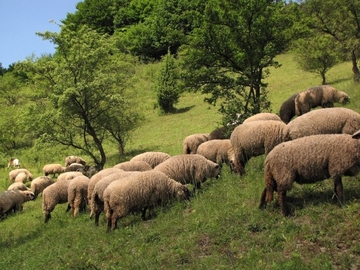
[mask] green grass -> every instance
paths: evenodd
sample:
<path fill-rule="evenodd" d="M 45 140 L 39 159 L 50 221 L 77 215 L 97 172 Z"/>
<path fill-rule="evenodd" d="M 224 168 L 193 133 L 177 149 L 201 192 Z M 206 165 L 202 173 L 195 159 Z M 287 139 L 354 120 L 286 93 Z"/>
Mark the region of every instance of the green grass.
<path fill-rule="evenodd" d="M 264 155 L 250 160 L 246 167 L 247 175 L 243 177 L 232 174 L 225 165 L 219 180 L 211 179 L 204 183 L 203 188 L 190 202 L 173 204 L 157 209 L 157 218 L 142 222 L 139 216 L 130 215 L 119 221 L 119 229 L 107 234 L 105 221 L 102 214 L 99 227 L 95 227 L 93 220 L 89 220 L 88 213 L 81 214 L 76 218 L 72 218 L 69 213 L 65 213 L 66 204 L 56 206 L 49 224 L 44 224 L 41 208 L 41 197 L 35 201 L 26 203 L 23 211 L 0 220 L 0 269 L 44 269 L 50 267 L 54 269 L 356 269 L 360 267 L 360 188 L 359 177 L 343 177 L 345 204 L 342 209 L 332 202 L 332 181 L 328 180 L 311 185 L 295 185 L 288 194 L 290 207 L 295 212 L 292 218 L 281 217 L 279 206 L 275 201 L 263 211 L 258 209 L 260 195 L 264 187 L 263 170 Z M 126 149 L 128 158 L 144 151 L 163 151 L 173 155 L 181 153 L 183 138 L 192 133 L 208 132 L 215 128 L 221 117 L 214 108 L 203 102 L 203 96 L 192 94 L 184 94 L 177 105 L 179 113 L 161 116 L 153 108 L 155 98 L 150 90 L 156 66 L 149 66 L 142 69 L 136 85 L 144 92 L 142 105 L 147 115 L 146 121 L 133 135 Z M 271 71 L 268 81 L 269 96 L 273 104 L 272 111 L 277 113 L 281 103 L 293 93 L 319 84 L 320 78 L 299 70 L 290 54 L 278 57 L 283 67 Z M 350 63 L 344 63 L 333 68 L 328 75 L 328 83 L 348 93 L 352 100 L 348 107 L 360 112 L 358 101 L 360 86 L 353 83 Z M 38 158 L 33 159 L 34 149 L 23 150 L 19 158 L 35 176 L 40 175 L 41 168 L 47 160 L 61 162 L 67 151 L 55 149 L 37 149 Z M 108 147 L 109 159 L 106 167 L 110 167 L 121 160 L 116 150 Z M 8 169 L 3 168 L 0 172 L 0 190 L 6 189 Z"/>

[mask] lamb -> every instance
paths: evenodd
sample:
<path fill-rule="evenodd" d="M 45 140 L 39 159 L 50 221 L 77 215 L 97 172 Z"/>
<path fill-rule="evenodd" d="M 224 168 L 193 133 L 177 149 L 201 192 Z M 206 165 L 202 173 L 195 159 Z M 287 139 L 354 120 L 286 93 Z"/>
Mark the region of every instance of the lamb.
<path fill-rule="evenodd" d="M 116 229 L 118 219 L 123 217 L 132 212 L 142 211 L 143 217 L 148 208 L 151 217 L 155 206 L 160 203 L 166 203 L 174 198 L 185 199 L 190 199 L 190 193 L 187 187 L 171 179 L 159 171 L 151 170 L 128 176 L 120 181 L 115 181 L 109 184 L 103 193 L 104 199 L 104 209 L 106 214 L 107 224 L 107 232 Z"/>
<path fill-rule="evenodd" d="M 223 140 L 211 140 L 203 143 L 199 146 L 197 150 L 197 154 L 201 155 L 210 160 L 216 163 L 221 167 L 223 163 L 229 164 L 231 170 L 234 170 L 235 156 L 233 148 L 230 139 L 225 139 Z"/>
<path fill-rule="evenodd" d="M 26 202 L 34 199 L 34 195 L 31 191 L 25 190 L 27 191 L 17 190 L 8 190 L 1 193 L 0 194 L 0 217 L 2 217 L 6 214 L 10 214 L 13 210 L 14 214 L 17 210 L 22 210 L 23 204 Z"/>
<path fill-rule="evenodd" d="M 12 184 L 8 187 L 7 191 L 8 190 L 21 190 L 25 191 L 26 190 L 30 190 L 24 183 L 20 182 L 16 182 Z"/>
<path fill-rule="evenodd" d="M 88 189 L 88 202 L 90 206 L 91 204 L 91 197 L 96 183 L 103 178 L 109 175 L 114 173 L 123 172 L 123 170 L 115 168 L 107 168 L 98 172 L 91 177 L 89 182 Z"/>
<path fill-rule="evenodd" d="M 147 162 L 143 161 L 142 161 L 132 160 L 134 161 L 130 161 L 122 162 L 112 167 L 115 167 L 113 168 L 121 169 L 125 171 L 144 171 L 151 170 L 152 168 Z"/>
<path fill-rule="evenodd" d="M 70 155 L 72 156 L 67 156 L 65 159 L 65 167 L 66 167 L 73 163 L 78 163 L 83 165 L 84 166 L 86 165 L 86 161 L 82 158 L 78 156 Z"/>
<path fill-rule="evenodd" d="M 153 169 L 165 173 L 169 177 L 183 184 L 193 184 L 195 188 L 201 188 L 201 183 L 206 181 L 207 178 L 211 178 L 216 177 L 217 179 L 220 174 L 220 166 L 216 163 L 213 162 L 198 154 L 187 155 L 187 154 L 173 156 L 160 164 Z"/>
<path fill-rule="evenodd" d="M 48 176 L 49 174 L 53 174 L 54 179 L 55 178 L 57 173 L 59 176 L 60 174 L 65 172 L 65 167 L 64 167 L 60 164 L 46 164 L 43 168 L 42 170 L 45 176 Z"/>
<path fill-rule="evenodd" d="M 87 191 L 88 191 L 89 178 L 87 176 L 81 175 L 72 179 L 68 187 L 68 202 L 69 206 L 71 209 L 73 217 L 76 217 L 79 211 L 83 211 L 85 210 L 88 203 L 87 197 L 88 197 Z"/>
<path fill-rule="evenodd" d="M 57 182 L 65 180 L 70 180 L 80 175 L 84 175 L 80 172 L 65 172 L 61 174 L 60 174 L 57 179 Z"/>
<path fill-rule="evenodd" d="M 287 141 L 306 136 L 318 134 L 352 134 L 356 131 L 360 129 L 360 114 L 350 109 L 338 107 L 336 108 L 327 108 L 315 110 L 309 112 L 305 114 L 300 116 L 288 123 L 284 129 L 284 140 Z"/>
<path fill-rule="evenodd" d="M 297 97 L 298 93 L 295 93 L 285 101 L 282 104 L 279 112 L 281 120 L 286 124 L 290 122 L 292 118 L 296 115 L 295 108 L 295 98 Z"/>
<path fill-rule="evenodd" d="M 57 204 L 61 204 L 69 202 L 68 201 L 68 187 L 70 183 L 73 180 L 61 180 L 63 181 L 58 181 L 53 184 L 50 185 L 43 190 L 42 195 L 42 211 L 44 216 L 45 222 L 46 223 L 48 222 L 51 217 L 51 213 L 55 208 Z M 66 211 L 70 210 L 69 204 Z"/>
<path fill-rule="evenodd" d="M 104 209 L 104 204 L 103 193 L 106 188 L 111 182 L 120 180 L 124 178 L 129 175 L 139 173 L 141 172 L 124 171 L 120 171 L 119 169 L 119 171 L 102 178 L 95 184 L 93 191 L 91 195 L 90 214 L 90 218 L 92 219 L 95 215 L 95 225 L 98 226 L 99 224 L 99 217 L 101 213 Z"/>
<path fill-rule="evenodd" d="M 245 175 L 245 166 L 249 159 L 252 157 L 258 156 L 263 154 L 267 155 L 275 146 L 283 141 L 283 130 L 286 125 L 283 121 L 266 120 L 261 121 L 254 121 L 242 124 L 235 128 L 231 135 L 230 140 L 234 150 L 235 156 L 235 172 L 240 173 L 240 175 Z"/>
<path fill-rule="evenodd" d="M 266 187 L 262 193 L 260 203 L 260 209 L 265 208 L 266 204 L 273 200 L 273 192 L 277 190 L 278 196 L 278 201 L 283 215 L 287 217 L 290 213 L 286 201 L 286 192 L 291 189 L 294 182 L 301 184 L 313 183 L 327 179 L 332 177 L 334 184 L 334 191 L 341 205 L 343 202 L 343 193 L 342 176 L 356 176 L 360 171 L 360 143 L 358 139 L 360 138 L 360 130 L 352 135 L 346 134 L 327 134 L 313 135 L 282 143 L 277 146 L 269 153 L 264 162 L 265 166 L 264 174 Z"/>
<path fill-rule="evenodd" d="M 42 193 L 45 188 L 50 185 L 56 182 L 51 178 L 47 176 L 40 176 L 38 177 L 37 177 L 31 182 L 30 187 L 31 191 L 35 194 L 35 200 L 39 194 Z"/>
<path fill-rule="evenodd" d="M 313 108 L 320 106 L 324 108 L 329 107 L 333 107 L 334 102 L 338 102 L 342 104 L 346 104 L 351 98 L 344 92 L 338 90 L 331 86 L 327 85 L 321 85 L 323 86 L 318 86 L 310 88 L 305 91 L 298 94 L 295 99 L 295 111 L 297 116 L 299 116 L 309 112 Z"/>
<path fill-rule="evenodd" d="M 15 158 L 11 158 L 8 163 L 8 164 L 7 168 L 11 167 L 9 166 L 16 168 L 20 168 L 20 163 L 19 159 Z"/>
<path fill-rule="evenodd" d="M 130 160 L 131 161 L 144 161 L 148 163 L 151 167 L 152 168 L 156 167 L 157 165 L 161 163 L 167 159 L 171 157 L 169 154 L 162 152 L 144 152 L 144 153 L 137 155 Z"/>
<path fill-rule="evenodd" d="M 29 181 L 30 179 L 30 182 L 33 178 L 33 175 L 26 169 L 15 169 L 9 172 L 9 183 L 13 183 L 15 180 L 16 176 L 20 173 L 22 173 L 22 172 L 26 174 Z"/>
<path fill-rule="evenodd" d="M 25 172 L 21 172 L 18 174 L 17 175 L 14 180 L 15 183 L 24 183 L 24 185 L 27 181 L 31 181 L 32 179 L 32 175 L 30 176 L 25 173 Z"/>
<path fill-rule="evenodd" d="M 196 154 L 197 147 L 202 143 L 209 140 L 209 133 L 203 133 L 199 134 L 193 134 L 186 137 L 183 142 L 183 154 Z"/>
<path fill-rule="evenodd" d="M 265 113 L 258 113 L 247 118 L 243 121 L 243 124 L 246 123 L 253 121 L 265 120 L 269 120 L 282 121 L 280 117 L 277 115 L 273 113 L 267 113 L 263 112 Z"/>

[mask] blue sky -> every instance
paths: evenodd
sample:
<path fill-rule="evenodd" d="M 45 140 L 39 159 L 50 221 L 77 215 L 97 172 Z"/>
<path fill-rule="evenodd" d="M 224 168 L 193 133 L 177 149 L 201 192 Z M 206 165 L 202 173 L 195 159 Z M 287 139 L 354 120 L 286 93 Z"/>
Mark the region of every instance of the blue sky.
<path fill-rule="evenodd" d="M 10 64 L 21 61 L 34 54 L 38 57 L 45 53 L 55 53 L 54 45 L 48 41 L 45 41 L 40 37 L 34 33 L 48 31 L 55 32 L 59 32 L 59 26 L 48 21 L 52 20 L 60 24 L 60 20 L 65 19 L 68 13 L 74 13 L 76 10 L 76 4 L 82 0 L 0 0 L 0 62 L 3 68 L 7 68 Z"/>

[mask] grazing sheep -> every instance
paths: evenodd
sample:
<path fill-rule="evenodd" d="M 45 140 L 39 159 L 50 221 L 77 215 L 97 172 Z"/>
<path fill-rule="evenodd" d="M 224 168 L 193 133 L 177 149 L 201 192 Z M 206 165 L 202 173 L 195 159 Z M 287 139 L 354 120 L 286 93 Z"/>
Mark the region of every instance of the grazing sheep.
<path fill-rule="evenodd" d="M 29 181 L 31 181 L 33 179 L 33 175 L 26 169 L 15 169 L 9 172 L 9 183 L 13 183 L 14 182 L 16 177 L 18 174 L 23 172 L 24 173 L 27 175 Z"/>
<path fill-rule="evenodd" d="M 245 174 L 245 165 L 251 157 L 259 156 L 263 154 L 267 155 L 275 146 L 283 141 L 283 135 L 282 137 L 283 130 L 286 125 L 283 121 L 265 120 L 262 121 L 254 121 L 242 124 L 235 128 L 231 135 L 230 140 L 234 150 L 235 156 L 235 171 L 241 175 Z"/>
<path fill-rule="evenodd" d="M 301 184 L 312 183 L 326 179 L 332 178 L 334 183 L 334 191 L 340 203 L 343 203 L 343 195 L 342 176 L 354 176 L 358 174 L 360 170 L 360 143 L 358 139 L 360 138 L 360 130 L 353 135 L 343 134 L 325 134 L 308 136 L 291 141 L 282 143 L 275 147 L 268 155 L 265 160 L 265 183 L 266 187 L 261 195 L 260 208 L 263 208 L 273 200 L 273 192 L 277 190 L 278 196 L 278 201 L 283 215 L 286 216 L 290 214 L 286 201 L 286 192 L 291 189 L 294 182 Z"/>
<path fill-rule="evenodd" d="M 70 155 L 72 156 L 67 156 L 65 159 L 65 167 L 70 166 L 70 164 L 74 163 L 78 163 L 84 165 L 84 166 L 86 165 L 86 161 L 82 158 L 78 156 Z"/>
<path fill-rule="evenodd" d="M 84 175 L 80 172 L 65 172 L 61 174 L 60 174 L 57 179 L 57 182 L 65 180 L 71 180 L 75 177 L 79 176 L 80 175 Z"/>
<path fill-rule="evenodd" d="M 142 216 L 145 216 L 146 209 L 149 209 L 149 216 L 153 216 L 153 210 L 156 205 L 160 203 L 164 204 L 174 198 L 185 199 L 190 199 L 190 193 L 187 187 L 171 179 L 167 176 L 159 171 L 152 170 L 130 175 L 120 181 L 115 181 L 109 184 L 103 193 L 104 199 L 104 208 L 107 220 L 107 232 L 117 228 L 117 220 L 127 215 L 128 213 L 142 211 Z"/>
<path fill-rule="evenodd" d="M 225 139 L 223 140 L 212 140 L 205 142 L 201 144 L 200 145 L 197 150 L 197 154 L 201 155 L 210 160 L 216 163 L 221 167 L 223 163 L 229 164 L 231 170 L 235 169 L 234 168 L 235 156 L 233 148 L 230 139 Z"/>
<path fill-rule="evenodd" d="M 142 161 L 146 162 L 153 168 L 167 159 L 171 157 L 169 154 L 162 152 L 144 152 L 144 153 L 137 155 L 130 160 L 131 161 Z"/>
<path fill-rule="evenodd" d="M 16 182 L 12 184 L 8 187 L 7 191 L 8 190 L 21 190 L 25 191 L 26 190 L 30 190 L 24 183 L 20 182 Z"/>
<path fill-rule="evenodd" d="M 56 182 L 51 178 L 47 176 L 38 176 L 40 177 L 36 177 L 31 183 L 30 187 L 31 191 L 35 194 L 35 200 L 39 194 L 42 193 L 45 188 L 50 185 Z"/>
<path fill-rule="evenodd" d="M 0 217 L 2 217 L 6 214 L 10 214 L 12 210 L 14 213 L 18 210 L 22 210 L 22 205 L 26 202 L 34 199 L 34 195 L 31 191 L 25 190 L 27 191 L 19 190 L 8 190 L 1 193 L 0 194 Z"/>
<path fill-rule="evenodd" d="M 295 111 L 297 116 L 299 116 L 309 112 L 313 108 L 320 106 L 324 108 L 329 107 L 333 107 L 334 102 L 338 102 L 342 104 L 346 104 L 351 98 L 344 92 L 338 90 L 331 86 L 327 85 L 321 85 L 323 86 L 318 86 L 310 88 L 298 94 L 295 99 Z"/>
<path fill-rule="evenodd" d="M 55 178 L 57 173 L 59 176 L 60 174 L 65 172 L 65 167 L 64 167 L 60 164 L 48 164 L 44 166 L 42 170 L 45 176 L 48 176 L 49 174 L 53 174 L 54 179 Z"/>
<path fill-rule="evenodd" d="M 120 180 L 124 178 L 129 175 L 139 173 L 141 172 L 127 171 L 120 171 L 119 169 L 119 171 L 102 178 L 95 184 L 93 191 L 91 195 L 90 214 L 90 218 L 93 218 L 95 215 L 95 225 L 98 226 L 99 224 L 99 217 L 101 213 L 104 209 L 104 204 L 103 193 L 106 188 L 111 182 Z"/>
<path fill-rule="evenodd" d="M 103 178 L 109 175 L 114 173 L 123 172 L 123 170 L 115 168 L 107 168 L 98 172 L 91 177 L 89 182 L 88 189 L 88 202 L 90 206 L 91 204 L 91 197 L 96 183 Z"/>
<path fill-rule="evenodd" d="M 328 108 L 313 110 L 305 114 L 300 116 L 288 123 L 284 129 L 284 141 L 292 140 L 298 138 L 311 135 L 322 134 L 352 134 L 356 131 L 360 129 L 360 114 L 350 109 L 338 107 L 336 108 Z"/>
<path fill-rule="evenodd" d="M 243 121 L 243 124 L 246 123 L 254 121 L 265 120 L 271 120 L 278 121 L 282 121 L 280 117 L 277 115 L 273 113 L 258 113 L 256 114 L 251 116 L 247 118 Z"/>
<path fill-rule="evenodd" d="M 79 163 L 73 163 L 71 164 L 64 169 L 64 172 L 78 171 L 83 173 L 85 169 L 84 167 L 85 166 Z"/>
<path fill-rule="evenodd" d="M 20 172 L 15 178 L 14 182 L 19 183 L 24 183 L 24 185 L 27 181 L 31 181 L 32 177 L 32 175 L 30 176 L 28 175 L 24 172 Z"/>
<path fill-rule="evenodd" d="M 84 211 L 86 208 L 87 203 L 88 205 L 88 193 L 87 195 L 89 180 L 90 180 L 87 176 L 83 175 L 81 175 L 72 179 L 68 187 L 68 203 L 71 209 L 73 217 L 76 217 L 79 211 Z"/>
<path fill-rule="evenodd" d="M 282 104 L 279 112 L 281 120 L 286 124 L 290 122 L 292 118 L 296 115 L 295 108 L 295 98 L 297 97 L 298 93 L 295 93 L 285 101 Z"/>
<path fill-rule="evenodd" d="M 224 126 L 215 129 L 211 132 L 210 132 L 209 136 L 209 140 L 220 139 L 229 139 L 231 133 L 236 126 Z"/>
<path fill-rule="evenodd" d="M 43 190 L 42 195 L 42 211 L 44 216 L 45 222 L 46 223 L 48 222 L 51 217 L 51 213 L 55 208 L 57 204 L 61 204 L 69 202 L 68 201 L 68 187 L 70 183 L 73 180 L 61 180 L 63 181 L 58 181 L 50 185 Z M 70 211 L 70 207 L 69 204 L 66 211 Z"/>
<path fill-rule="evenodd" d="M 151 170 L 152 168 L 147 162 L 143 161 L 139 161 L 133 160 L 135 161 L 130 161 L 122 162 L 112 167 L 115 168 L 120 169 L 124 171 L 144 171 Z"/>
<path fill-rule="evenodd" d="M 209 133 L 204 133 L 200 134 L 193 134 L 186 137 L 183 142 L 183 154 L 196 154 L 197 147 L 202 143 L 209 140 Z"/>
<path fill-rule="evenodd" d="M 19 159 L 15 158 L 11 158 L 8 163 L 8 164 L 7 168 L 11 167 L 10 166 L 14 168 L 20 168 L 20 163 Z"/>
<path fill-rule="evenodd" d="M 216 163 L 213 162 L 198 154 L 189 155 L 185 154 L 173 156 L 160 164 L 154 168 L 154 170 L 162 172 L 172 179 L 181 183 L 186 184 L 191 183 L 197 188 L 201 188 L 201 183 L 206 181 L 207 177 L 208 178 L 218 177 L 220 173 L 220 166 Z"/>
<path fill-rule="evenodd" d="M 98 172 L 97 168 L 94 166 L 85 165 L 84 168 L 83 174 L 87 176 L 89 178 L 90 178 Z"/>

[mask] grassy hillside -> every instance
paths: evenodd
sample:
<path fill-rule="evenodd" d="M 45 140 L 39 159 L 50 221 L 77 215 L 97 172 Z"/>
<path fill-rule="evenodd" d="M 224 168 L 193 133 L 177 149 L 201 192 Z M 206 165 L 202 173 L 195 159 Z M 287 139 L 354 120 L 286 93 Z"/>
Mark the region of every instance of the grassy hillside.
<path fill-rule="evenodd" d="M 333 190 L 331 179 L 307 186 L 295 185 L 288 194 L 290 207 L 295 212 L 292 218 L 282 218 L 278 204 L 274 201 L 264 212 L 258 209 L 260 195 L 264 187 L 263 170 L 264 156 L 253 158 L 246 166 L 247 175 L 242 177 L 230 173 L 227 167 L 223 168 L 220 179 L 212 179 L 205 183 L 202 190 L 189 202 L 172 204 L 158 209 L 156 218 L 142 222 L 139 216 L 131 215 L 119 221 L 119 229 L 107 234 L 105 221 L 102 214 L 99 227 L 94 227 L 94 221 L 88 219 L 88 213 L 84 213 L 74 219 L 65 210 L 65 204 L 56 207 L 48 224 L 44 224 L 41 208 L 41 198 L 24 204 L 24 211 L 0 220 L 0 269 L 44 269 L 48 267 L 55 269 L 356 269 L 360 268 L 360 213 L 360 188 L 359 177 L 343 177 L 345 204 L 342 209 L 332 202 Z M 184 94 L 177 105 L 178 114 L 160 116 L 153 108 L 155 98 L 150 89 L 157 66 L 146 66 L 140 72 L 137 83 L 138 94 L 143 100 L 142 105 L 147 117 L 145 123 L 134 134 L 127 146 L 127 158 L 145 151 L 163 151 L 173 155 L 181 153 L 183 138 L 190 134 L 210 131 L 215 128 L 221 117 L 215 108 L 203 102 L 204 97 L 192 94 Z M 283 67 L 272 70 L 268 82 L 269 95 L 273 105 L 272 110 L 277 113 L 282 102 L 295 92 L 320 84 L 320 77 L 299 70 L 290 54 L 278 56 Z M 359 103 L 360 86 L 353 83 L 350 62 L 334 67 L 328 74 L 328 83 L 348 93 L 352 100 L 348 107 L 360 112 Z M 34 150 L 29 149 L 21 152 L 20 160 L 32 166 L 27 168 L 38 177 L 44 160 L 29 161 Z M 62 162 L 65 152 L 55 149 L 37 149 L 46 160 Z M 121 160 L 117 155 L 117 151 L 108 147 L 109 159 L 108 168 Z M 0 191 L 7 187 L 7 168 L 0 172 Z"/>

